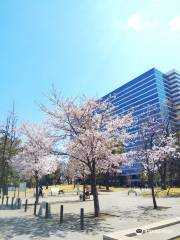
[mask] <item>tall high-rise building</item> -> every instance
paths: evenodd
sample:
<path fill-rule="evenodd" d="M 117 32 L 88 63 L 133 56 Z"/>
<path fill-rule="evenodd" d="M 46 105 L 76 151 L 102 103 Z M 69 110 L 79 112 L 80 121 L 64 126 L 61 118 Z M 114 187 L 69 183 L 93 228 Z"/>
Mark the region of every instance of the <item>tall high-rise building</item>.
<path fill-rule="evenodd" d="M 116 107 L 115 113 L 121 114 L 125 114 L 133 109 L 134 111 L 133 116 L 140 118 L 143 113 L 150 106 L 148 105 L 154 106 L 156 110 L 151 113 L 161 120 L 164 116 L 161 114 L 163 106 L 167 104 L 167 112 L 170 123 L 172 130 L 180 130 L 180 74 L 175 69 L 167 73 L 163 73 L 156 69 L 157 68 L 153 68 L 123 85 L 103 97 L 102 96 L 102 100 L 110 100 Z M 136 182 L 140 180 L 136 175 L 140 172 L 141 168 L 140 164 L 136 163 L 132 166 L 122 166 L 122 175 L 131 176 L 133 181 Z M 137 131 L 136 125 L 128 130 L 133 133 Z M 126 148 L 134 148 L 133 143 Z"/>
<path fill-rule="evenodd" d="M 166 74 L 166 83 L 168 86 L 169 93 L 170 95 L 170 99 L 172 106 L 171 118 L 172 124 L 175 129 L 176 130 L 180 130 L 180 74 L 179 72 L 175 70 L 172 70 L 167 73 Z"/>

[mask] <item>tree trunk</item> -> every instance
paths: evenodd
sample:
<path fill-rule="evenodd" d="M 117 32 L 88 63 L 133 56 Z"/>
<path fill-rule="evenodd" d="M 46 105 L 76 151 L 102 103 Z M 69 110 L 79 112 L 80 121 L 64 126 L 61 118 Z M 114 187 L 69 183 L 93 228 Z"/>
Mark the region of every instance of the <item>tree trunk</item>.
<path fill-rule="evenodd" d="M 119 181 L 118 177 L 118 173 L 116 172 L 114 172 L 115 183 L 115 187 L 118 187 L 119 186 L 119 182 L 118 179 Z"/>
<path fill-rule="evenodd" d="M 36 189 L 36 194 L 35 199 L 36 197 L 36 203 L 40 202 L 39 201 L 39 197 L 38 186 L 38 174 L 36 170 L 35 175 Z"/>
<path fill-rule="evenodd" d="M 151 191 L 152 195 L 153 205 L 154 209 L 157 209 L 157 205 L 156 200 L 154 189 L 154 174 L 152 173 L 147 174 L 149 175 L 149 183 L 151 187 Z"/>
<path fill-rule="evenodd" d="M 93 194 L 93 188 L 92 177 L 91 178 L 91 194 Z"/>
<path fill-rule="evenodd" d="M 109 171 L 107 171 L 105 175 L 106 181 L 105 179 L 106 183 L 106 190 L 109 191 L 109 174 L 110 176 Z"/>
<path fill-rule="evenodd" d="M 85 183 L 83 178 L 83 201 L 85 201 L 86 200 L 85 195 Z"/>
<path fill-rule="evenodd" d="M 172 167 L 173 168 L 171 165 L 171 169 L 169 170 L 169 178 L 170 182 L 169 180 L 169 186 L 167 192 L 167 196 L 169 196 L 170 190 L 173 186 L 173 171 L 171 171 Z"/>
<path fill-rule="evenodd" d="M 157 209 L 157 205 L 155 196 L 154 187 L 153 185 L 151 186 L 152 196 L 154 209 Z"/>
<path fill-rule="evenodd" d="M 6 162 L 5 163 L 5 158 L 4 161 L 2 169 L 2 175 L 1 179 L 2 183 L 2 194 L 4 195 L 8 195 L 8 187 L 7 182 L 8 172 L 7 168 L 8 170 L 8 166 Z"/>
<path fill-rule="evenodd" d="M 98 194 L 96 184 L 96 178 L 97 177 L 93 176 L 93 193 L 94 207 L 94 213 L 95 217 L 98 217 L 100 212 L 99 203 Z"/>
<path fill-rule="evenodd" d="M 86 200 L 85 195 L 85 182 L 84 169 L 83 170 L 83 180 L 82 178 L 83 184 L 83 201 L 85 201 Z"/>
<path fill-rule="evenodd" d="M 167 164 L 165 159 L 164 162 L 163 161 L 161 172 L 162 170 L 161 179 L 161 187 L 164 191 L 165 190 L 167 189 L 167 185 L 166 181 L 167 177 Z"/>
<path fill-rule="evenodd" d="M 169 196 L 170 191 L 171 187 L 170 185 L 167 192 L 167 196 Z"/>
<path fill-rule="evenodd" d="M 96 175 L 95 164 L 95 160 L 93 163 L 93 168 L 92 168 L 93 170 L 91 175 L 92 185 L 93 194 L 94 206 L 94 213 L 95 217 L 98 217 L 100 213 L 100 209 L 99 204 L 98 194 L 96 184 Z"/>
<path fill-rule="evenodd" d="M 6 182 L 4 182 L 3 185 L 3 195 L 8 195 L 8 188 Z"/>
<path fill-rule="evenodd" d="M 7 179 L 8 171 L 7 173 L 7 168 L 6 163 L 3 170 L 2 183 L 2 189 L 3 195 L 8 195 L 8 190 Z"/>
<path fill-rule="evenodd" d="M 177 177 L 177 186 L 180 187 L 180 166 L 178 166 Z"/>

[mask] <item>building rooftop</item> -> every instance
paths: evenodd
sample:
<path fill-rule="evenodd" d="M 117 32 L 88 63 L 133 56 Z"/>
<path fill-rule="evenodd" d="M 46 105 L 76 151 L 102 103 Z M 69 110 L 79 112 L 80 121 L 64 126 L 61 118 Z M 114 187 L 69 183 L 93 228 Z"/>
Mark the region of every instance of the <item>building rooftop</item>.
<path fill-rule="evenodd" d="M 168 75 L 169 75 L 173 73 L 178 73 L 176 74 L 180 75 L 180 71 L 176 70 L 177 69 L 173 69 L 169 71 L 165 74 Z"/>

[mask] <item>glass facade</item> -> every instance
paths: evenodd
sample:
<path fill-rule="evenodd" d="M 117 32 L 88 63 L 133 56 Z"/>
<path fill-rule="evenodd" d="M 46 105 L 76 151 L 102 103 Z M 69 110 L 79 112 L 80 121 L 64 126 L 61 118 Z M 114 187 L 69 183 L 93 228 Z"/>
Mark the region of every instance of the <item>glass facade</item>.
<path fill-rule="evenodd" d="M 110 100 L 116 107 L 114 113 L 122 115 L 127 113 L 133 109 L 134 111 L 133 116 L 140 118 L 143 113 L 149 105 L 156 107 L 156 111 L 151 112 L 151 116 L 155 116 L 157 118 L 161 121 L 162 116 L 160 112 L 164 103 L 168 101 L 170 103 L 168 108 L 169 110 L 168 112 L 172 127 L 175 128 L 179 128 L 180 118 L 180 74 L 174 70 L 166 74 L 161 72 L 154 67 L 146 72 L 127 83 L 108 94 L 103 97 L 102 96 L 102 100 Z M 129 166 L 123 165 L 121 175 L 127 176 L 131 176 L 136 175 L 141 171 L 141 164 L 136 162 L 133 166 Z M 134 126 L 128 129 L 132 133 L 137 131 L 138 126 Z M 127 146 L 128 151 L 136 146 L 132 143 Z M 137 147 L 138 142 L 136 142 Z"/>
<path fill-rule="evenodd" d="M 169 93 L 169 99 L 171 103 L 170 114 L 171 121 L 173 122 L 173 125 L 175 129 L 180 130 L 180 74 L 179 72 L 175 70 L 171 70 L 166 74 L 167 78 L 166 84 L 168 85 Z"/>

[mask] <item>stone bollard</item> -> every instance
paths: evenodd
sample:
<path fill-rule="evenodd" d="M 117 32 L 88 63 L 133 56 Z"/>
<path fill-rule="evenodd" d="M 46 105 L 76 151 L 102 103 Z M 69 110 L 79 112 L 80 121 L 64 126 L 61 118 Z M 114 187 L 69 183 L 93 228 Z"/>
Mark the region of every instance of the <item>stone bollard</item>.
<path fill-rule="evenodd" d="M 39 212 L 38 211 L 38 216 L 42 216 L 43 215 L 43 211 L 46 210 L 46 202 L 42 202 L 40 205 Z M 44 215 L 45 215 L 45 214 L 44 213 Z"/>
<path fill-rule="evenodd" d="M 40 205 L 39 211 L 38 214 L 40 216 L 45 216 L 43 217 L 47 218 L 51 217 L 51 205 L 47 202 L 42 202 Z"/>
<path fill-rule="evenodd" d="M 22 203 L 21 199 L 19 198 L 18 197 L 15 201 L 14 206 L 14 208 L 19 209 L 21 209 Z M 13 197 L 12 200 L 11 205 L 13 205 L 14 199 Z"/>
<path fill-rule="evenodd" d="M 84 208 L 81 208 L 80 211 L 80 229 L 83 230 L 84 230 Z"/>
<path fill-rule="evenodd" d="M 63 222 L 63 205 L 61 205 L 60 210 L 60 224 L 64 223 Z"/>

